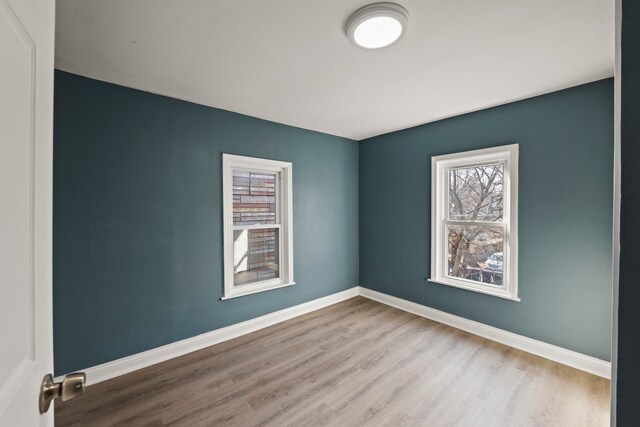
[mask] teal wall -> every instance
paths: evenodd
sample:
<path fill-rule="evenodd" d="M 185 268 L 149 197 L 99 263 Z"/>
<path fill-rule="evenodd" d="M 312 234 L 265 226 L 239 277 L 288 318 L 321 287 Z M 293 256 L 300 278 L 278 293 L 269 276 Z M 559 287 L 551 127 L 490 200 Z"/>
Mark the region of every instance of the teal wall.
<path fill-rule="evenodd" d="M 56 71 L 54 141 L 54 335 L 56 375 L 86 368 L 360 285 L 603 359 L 610 359 L 613 90 L 610 79 L 357 142 L 223 111 Z M 424 279 L 429 273 L 430 156 L 506 144 L 520 143 L 520 303 L 430 283 Z M 220 302 L 223 286 L 222 254 L 221 157 L 222 152 L 289 161 L 294 163 L 294 245 L 296 286 Z"/>
<path fill-rule="evenodd" d="M 606 360 L 610 359 L 612 270 L 611 257 L 613 150 L 613 80 L 609 79 L 361 141 L 360 152 L 360 284 L 369 288 L 526 336 Z M 519 209 L 519 295 L 523 301 L 516 302 L 425 281 L 430 269 L 430 156 L 502 145 L 520 143 Z"/>
<path fill-rule="evenodd" d="M 54 192 L 54 334 L 56 375 L 93 366 L 298 304 L 358 285 L 358 142 L 270 122 L 55 71 Z M 223 288 L 222 250 L 221 153 L 245 155 L 293 162 L 294 260 L 296 286 L 220 302 Z"/>

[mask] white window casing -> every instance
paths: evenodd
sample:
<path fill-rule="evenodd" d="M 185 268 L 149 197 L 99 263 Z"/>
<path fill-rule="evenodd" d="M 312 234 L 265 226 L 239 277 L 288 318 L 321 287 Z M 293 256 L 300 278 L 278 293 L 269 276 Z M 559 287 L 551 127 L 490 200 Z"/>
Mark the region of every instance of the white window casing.
<path fill-rule="evenodd" d="M 518 144 L 431 157 L 432 179 L 431 242 L 431 271 L 429 281 L 517 301 L 521 301 L 518 297 L 518 166 L 519 148 Z M 449 227 L 480 227 L 498 230 L 502 228 L 503 244 L 502 267 L 502 283 L 498 285 L 486 283 L 481 280 L 456 277 L 450 274 L 449 257 Z M 450 218 L 450 194 L 449 187 L 450 171 L 483 166 L 496 166 L 503 165 L 502 201 L 503 205 L 501 221 L 463 220 Z M 482 277 L 485 278 L 483 269 L 478 269 Z"/>
<path fill-rule="evenodd" d="M 292 170 L 292 163 L 286 162 L 226 154 L 222 154 L 223 190 L 224 264 L 224 291 L 223 300 L 256 293 L 268 290 L 294 285 L 293 270 L 293 256 Z M 234 225 L 233 184 L 233 171 L 255 173 L 275 174 L 276 178 L 275 189 L 275 198 L 276 206 L 275 223 L 262 224 Z M 244 283 L 240 285 L 235 282 L 235 261 L 239 251 L 246 246 L 234 247 L 234 232 L 256 230 L 271 229 L 276 230 L 278 252 L 277 256 L 278 272 L 278 277 Z M 241 244 L 247 245 L 248 241 Z"/>

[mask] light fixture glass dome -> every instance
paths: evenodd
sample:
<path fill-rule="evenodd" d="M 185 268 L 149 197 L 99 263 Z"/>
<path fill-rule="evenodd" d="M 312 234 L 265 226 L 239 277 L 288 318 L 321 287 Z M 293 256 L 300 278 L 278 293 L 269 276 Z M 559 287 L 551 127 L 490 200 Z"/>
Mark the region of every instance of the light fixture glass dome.
<path fill-rule="evenodd" d="M 397 4 L 391 3 L 374 3 L 358 10 L 348 19 L 345 30 L 350 41 L 356 46 L 368 49 L 376 49 L 391 45 L 400 39 L 407 30 L 409 19 L 409 15 L 406 9 Z"/>

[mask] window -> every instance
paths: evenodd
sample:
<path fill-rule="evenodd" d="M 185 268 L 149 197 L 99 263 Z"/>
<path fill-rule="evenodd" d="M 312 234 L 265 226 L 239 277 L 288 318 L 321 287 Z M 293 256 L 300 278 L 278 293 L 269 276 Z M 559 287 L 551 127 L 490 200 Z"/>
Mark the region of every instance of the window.
<path fill-rule="evenodd" d="M 292 163 L 223 154 L 223 190 L 225 291 L 223 299 L 231 298 L 286 286 L 293 285 L 292 238 Z"/>
<path fill-rule="evenodd" d="M 432 157 L 432 225 L 431 276 L 430 281 L 519 301 L 517 294 L 517 202 L 518 180 L 518 144 L 506 146 Z"/>

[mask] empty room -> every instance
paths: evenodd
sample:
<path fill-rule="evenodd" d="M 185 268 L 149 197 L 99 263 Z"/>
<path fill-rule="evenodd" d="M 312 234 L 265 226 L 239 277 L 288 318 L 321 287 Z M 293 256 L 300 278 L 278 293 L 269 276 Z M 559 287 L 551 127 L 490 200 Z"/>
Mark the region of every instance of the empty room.
<path fill-rule="evenodd" d="M 636 426 L 640 417 L 637 268 L 640 204 L 640 4 L 626 0 L 399 0 L 395 2 L 275 0 L 0 0 L 0 326 L 4 343 L 0 351 L 0 427 L 45 426 Z"/>

